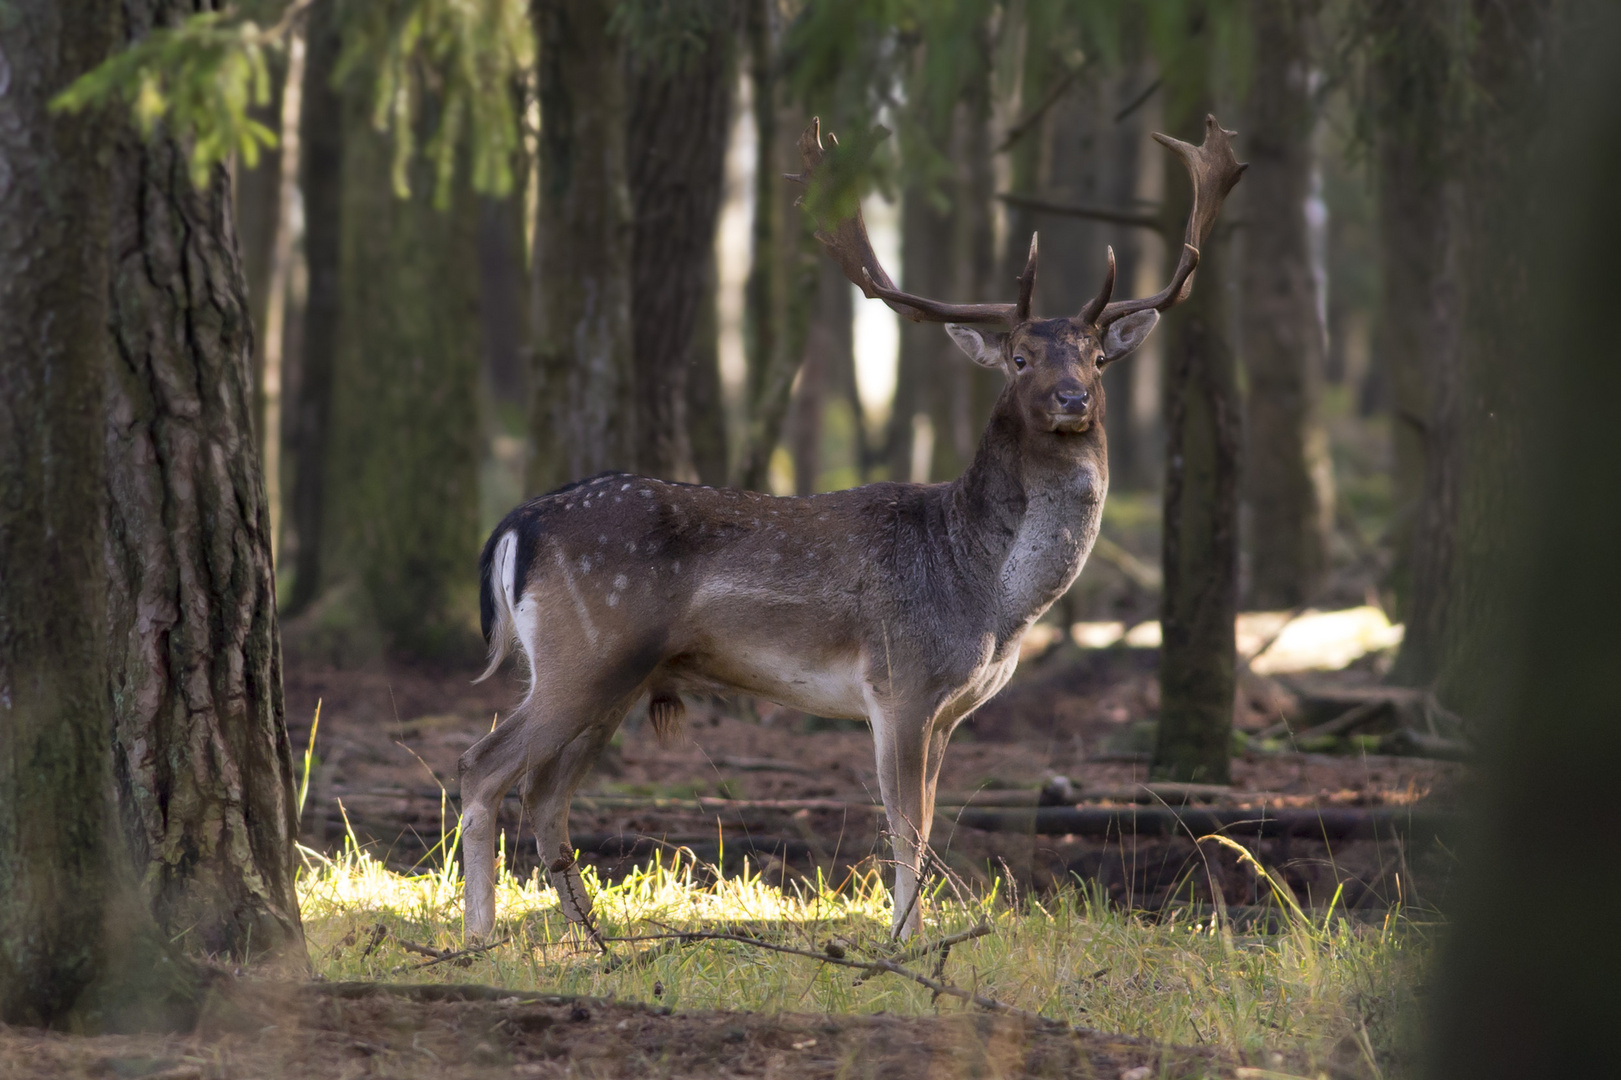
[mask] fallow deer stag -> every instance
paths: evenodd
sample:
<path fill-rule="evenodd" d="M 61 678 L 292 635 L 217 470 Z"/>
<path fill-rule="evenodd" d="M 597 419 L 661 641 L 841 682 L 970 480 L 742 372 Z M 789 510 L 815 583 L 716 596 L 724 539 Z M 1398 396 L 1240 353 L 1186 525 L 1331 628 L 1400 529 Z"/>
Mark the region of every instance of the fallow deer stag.
<path fill-rule="evenodd" d="M 461 757 L 466 934 L 484 938 L 494 925 L 493 832 L 497 804 L 516 782 L 567 918 L 589 922 L 590 902 L 571 857 L 567 817 L 574 790 L 633 704 L 649 694 L 651 722 L 665 729 L 681 717 L 681 693 L 747 693 L 816 715 L 869 720 L 894 854 L 893 932 L 903 938 L 920 929 L 919 861 L 929 838 L 939 769 L 952 730 L 1013 675 L 1022 636 L 1076 578 L 1095 540 L 1108 481 L 1101 371 L 1139 347 L 1164 311 L 1188 296 L 1200 252 L 1223 200 L 1242 174 L 1226 133 L 1210 116 L 1202 146 L 1154 136 L 1184 160 L 1195 190 L 1183 248 L 1169 285 L 1151 298 L 1111 302 L 1116 270 L 1111 249 L 1101 292 L 1072 317 L 1032 318 L 1037 246 L 1033 237 L 1015 304 L 951 304 L 900 292 L 878 263 L 859 214 L 822 224 L 816 236 L 852 282 L 908 319 L 940 322 L 971 359 L 1008 377 L 970 467 L 955 481 L 937 484 L 883 483 L 809 497 L 783 498 L 609 473 L 573 484 L 515 508 L 493 531 L 481 557 L 483 628 L 491 653 L 486 679 L 516 645 L 527 664 L 530 686 L 518 709 Z M 817 122 L 798 142 L 810 183 L 824 159 Z"/>

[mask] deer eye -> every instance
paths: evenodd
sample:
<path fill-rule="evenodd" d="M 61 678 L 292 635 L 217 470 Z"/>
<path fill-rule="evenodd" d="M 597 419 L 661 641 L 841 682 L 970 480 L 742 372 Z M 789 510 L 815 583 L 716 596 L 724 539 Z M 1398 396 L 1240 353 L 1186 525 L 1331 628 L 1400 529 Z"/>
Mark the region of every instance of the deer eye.
<path fill-rule="evenodd" d="M 1017 370 L 1023 370 L 1027 365 L 1026 359 L 1021 355 L 1014 355 L 1013 361 Z"/>

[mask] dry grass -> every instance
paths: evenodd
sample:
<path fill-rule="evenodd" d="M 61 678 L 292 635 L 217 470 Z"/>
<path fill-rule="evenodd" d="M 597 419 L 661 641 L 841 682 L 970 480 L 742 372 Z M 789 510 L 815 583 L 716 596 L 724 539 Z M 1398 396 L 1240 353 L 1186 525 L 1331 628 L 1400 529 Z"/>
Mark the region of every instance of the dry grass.
<path fill-rule="evenodd" d="M 994 933 L 955 948 L 944 976 L 965 988 L 1068 1023 L 1170 1043 L 1211 1046 L 1258 1061 L 1315 1071 L 1330 1061 L 1359 1075 L 1390 1076 L 1406 1072 L 1420 1011 L 1415 996 L 1431 951 L 1431 934 L 1394 912 L 1373 926 L 1333 915 L 1311 918 L 1280 893 L 1281 933 L 1241 934 L 1223 919 L 1151 921 L 1111 909 L 1079 889 L 1011 905 L 998 896 L 972 897 L 942 886 L 929 898 L 924 911 L 931 937 L 990 922 Z M 600 951 L 563 923 L 551 888 L 500 871 L 496 938 L 509 941 L 462 964 L 432 964 L 402 946 L 402 940 L 440 950 L 461 948 L 461 884 L 455 860 L 416 874 L 395 874 L 352 844 L 331 860 L 308 852 L 299 889 L 312 963 L 324 979 L 468 982 L 663 1003 L 676 1009 L 921 1014 L 962 1008 L 894 975 L 863 979 L 852 971 L 734 943 L 707 942 L 661 949 L 607 971 Z M 769 940 L 814 949 L 836 939 L 854 956 L 894 956 L 886 937 L 890 906 L 878 870 L 846 881 L 782 888 L 751 873 L 727 879 L 674 854 L 610 886 L 586 872 L 602 933 L 610 937 L 733 927 Z M 620 945 L 616 953 L 657 948 L 647 944 Z"/>

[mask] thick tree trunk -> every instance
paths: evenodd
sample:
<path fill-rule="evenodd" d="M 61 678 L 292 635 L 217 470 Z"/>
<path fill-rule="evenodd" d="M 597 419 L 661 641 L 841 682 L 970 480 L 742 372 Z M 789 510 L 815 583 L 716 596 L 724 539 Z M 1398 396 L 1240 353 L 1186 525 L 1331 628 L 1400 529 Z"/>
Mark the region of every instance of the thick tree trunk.
<path fill-rule="evenodd" d="M 705 271 L 713 256 L 735 69 L 735 29 L 729 4 L 720 3 L 708 15 L 699 42 L 681 48 L 679 55 L 630 56 L 628 62 L 627 170 L 634 217 L 634 238 L 631 256 L 634 396 L 636 403 L 636 468 L 649 474 L 684 481 L 697 480 L 686 412 L 688 374 L 692 365 L 692 344 L 706 290 Z"/>
<path fill-rule="evenodd" d="M 632 467 L 638 442 L 633 379 L 630 309 L 633 226 L 625 157 L 625 85 L 619 45 L 608 30 L 611 6 L 601 0 L 533 0 L 531 14 L 539 44 L 540 146 L 540 202 L 534 260 L 537 320 L 531 430 L 534 452 L 525 486 L 534 494 L 605 469 Z"/>
<path fill-rule="evenodd" d="M 1381 124 L 1376 153 L 1383 306 L 1378 349 L 1393 396 L 1396 460 L 1393 582 L 1398 616 L 1407 624 L 1403 645 L 1391 679 L 1409 685 L 1428 685 L 1439 671 L 1446 621 L 1447 589 L 1453 558 L 1458 482 L 1457 416 L 1461 374 L 1460 331 L 1457 291 L 1460 191 L 1448 178 L 1450 64 L 1435 61 L 1453 50 L 1443 18 L 1425 6 L 1382 0 L 1370 12 L 1377 33 L 1392 46 L 1380 53 L 1374 72 Z"/>
<path fill-rule="evenodd" d="M 292 452 L 290 524 L 293 574 L 287 613 L 301 612 L 323 588 L 323 555 L 330 540 L 325 534 L 327 459 L 330 440 L 333 378 L 340 312 L 340 268 L 343 129 L 343 103 L 332 82 L 341 44 L 331 4 L 316 4 L 307 17 L 305 67 L 300 116 L 301 176 L 307 292 L 304 303 L 296 399 L 291 410 Z"/>
<path fill-rule="evenodd" d="M 370 125 L 372 81 L 361 76 L 346 93 L 342 178 L 341 314 L 333 389 L 331 462 L 327 474 L 326 520 L 342 571 L 362 585 L 358 618 L 374 620 L 388 648 L 419 657 L 458 656 L 473 650 L 474 571 L 478 546 L 478 468 L 480 457 L 478 394 L 482 356 L 476 251 L 478 208 L 462 162 L 446 208 L 436 208 L 434 168 L 420 156 L 409 167 L 410 195 L 401 198 L 392 187 L 393 140 Z M 438 121 L 433 115 L 422 116 L 425 128 Z"/>
<path fill-rule="evenodd" d="M 818 492 L 826 463 L 823 456 L 827 407 L 836 400 L 856 403 L 851 409 L 855 427 L 852 433 L 853 453 L 856 473 L 861 474 L 861 457 L 864 451 L 859 402 L 851 395 L 853 370 L 853 305 L 849 283 L 832 259 L 823 259 L 820 267 L 816 303 L 807 332 L 806 349 L 788 423 L 788 438 L 794 463 L 794 493 L 803 495 Z"/>
<path fill-rule="evenodd" d="M 0 26 L 0 56 L 10 88 L 0 96 L 0 162 L 6 163 L 0 194 L 0 483 L 0 1023 L 49 1024 L 67 1013 L 106 963 L 103 926 L 109 901 L 110 771 L 107 750 L 111 728 L 106 679 L 106 566 L 103 545 L 105 494 L 101 437 L 107 357 L 106 237 L 108 178 L 96 116 L 52 116 L 46 108 L 53 96 L 108 55 L 117 5 L 97 0 L 15 5 Z"/>
<path fill-rule="evenodd" d="M 1319 413 L 1325 335 L 1312 270 L 1305 209 L 1311 186 L 1313 111 L 1309 89 L 1308 33 L 1314 5 L 1259 0 L 1252 6 L 1255 66 L 1247 119 L 1246 229 L 1242 241 L 1242 341 L 1248 382 L 1246 495 L 1249 506 L 1249 604 L 1261 609 L 1283 609 L 1309 602 L 1320 592 L 1326 571 L 1333 505 L 1326 435 Z"/>
<path fill-rule="evenodd" d="M 477 250 L 484 371 L 487 387 L 498 408 L 526 408 L 528 383 L 527 356 L 526 297 L 529 291 L 524 257 L 525 224 L 521 188 L 504 198 L 481 196 L 478 200 Z"/>
<path fill-rule="evenodd" d="M 933 445 L 950 434 L 935 429 L 935 414 L 946 411 L 935 400 L 943 396 L 942 376 L 958 363 L 971 363 L 937 324 L 900 319 L 900 343 L 896 389 L 890 419 L 889 449 L 890 479 L 901 481 L 928 481 L 937 455 Z M 922 296 L 951 297 L 955 284 L 953 277 L 953 185 L 931 186 L 915 164 L 906 171 L 913 181 L 903 190 L 901 212 L 901 288 Z M 920 437 L 932 440 L 926 448 L 917 446 Z M 925 425 L 927 437 L 918 430 Z"/>
<path fill-rule="evenodd" d="M 1228 782 L 1235 681 L 1235 620 L 1237 611 L 1238 495 L 1241 420 L 1235 358 L 1228 342 L 1222 242 L 1219 230 L 1203 245 L 1192 296 L 1167 314 L 1163 330 L 1167 363 L 1165 418 L 1167 437 L 1163 527 L 1162 645 L 1159 670 L 1161 707 L 1151 774 L 1161 779 L 1218 783 Z M 1199 142 L 1200 121 L 1208 111 L 1208 44 L 1195 28 L 1187 62 L 1167 73 L 1166 131 Z M 1179 235 L 1188 213 L 1191 192 L 1184 166 L 1167 154 L 1164 214 L 1167 235 Z"/>
<path fill-rule="evenodd" d="M 112 370 L 107 395 L 108 613 L 115 774 L 123 823 L 158 923 L 191 947 L 238 956 L 303 946 L 294 885 L 295 820 L 290 749 L 285 728 L 269 522 L 252 417 L 252 327 L 234 233 L 227 174 L 218 168 L 203 191 L 192 187 L 185 148 L 162 137 L 145 144 L 126 129 L 115 143 L 112 189 Z M 181 13 L 163 4 L 125 4 L 133 38 Z"/>

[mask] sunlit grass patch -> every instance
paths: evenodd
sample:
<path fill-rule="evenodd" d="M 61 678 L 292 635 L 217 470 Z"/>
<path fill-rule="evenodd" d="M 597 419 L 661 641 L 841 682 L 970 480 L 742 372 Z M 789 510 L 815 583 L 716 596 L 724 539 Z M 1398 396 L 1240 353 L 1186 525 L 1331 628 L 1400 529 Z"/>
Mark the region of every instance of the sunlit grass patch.
<path fill-rule="evenodd" d="M 1262 1061 L 1279 1051 L 1293 1062 L 1357 1058 L 1368 1075 L 1400 1073 L 1418 1021 L 1416 993 L 1432 949 L 1429 932 L 1394 913 L 1374 924 L 1302 912 L 1280 895 L 1281 933 L 1244 935 L 1220 918 L 1156 921 L 1114 910 L 1077 887 L 1015 906 L 992 898 L 962 896 L 937 888 L 924 911 L 934 938 L 988 921 L 993 933 L 955 947 L 943 975 L 963 988 L 1069 1023 L 1171 1043 L 1206 1044 Z M 662 948 L 647 942 L 613 944 L 616 955 L 648 950 L 642 961 L 606 970 L 600 949 L 564 922 L 549 886 L 499 870 L 496 947 L 459 965 L 428 963 L 401 942 L 441 949 L 461 948 L 461 884 L 455 860 L 421 873 L 397 874 L 352 845 L 333 859 L 310 856 L 299 887 L 311 960 L 324 979 L 478 982 L 522 989 L 657 1001 L 678 1009 L 920 1014 L 963 1007 L 891 974 L 862 980 L 857 972 L 736 943 L 706 942 Z M 878 870 L 837 883 L 822 881 L 782 889 L 752 871 L 726 878 L 673 853 L 611 885 L 585 870 L 602 935 L 610 938 L 729 927 L 773 941 L 816 950 L 835 940 L 853 957 L 895 956 L 887 937 L 890 905 Z"/>

